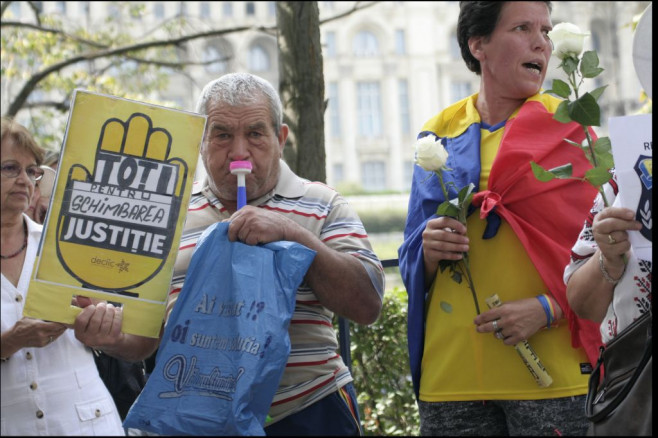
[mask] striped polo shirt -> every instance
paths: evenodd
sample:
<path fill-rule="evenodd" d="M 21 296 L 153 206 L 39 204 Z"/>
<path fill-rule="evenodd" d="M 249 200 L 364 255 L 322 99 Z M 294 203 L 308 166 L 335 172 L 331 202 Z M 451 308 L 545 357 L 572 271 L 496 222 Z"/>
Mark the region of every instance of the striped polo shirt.
<path fill-rule="evenodd" d="M 306 282 L 302 282 L 297 291 L 295 308 L 289 328 L 291 349 L 285 370 L 270 409 L 271 424 L 312 404 L 342 387 L 353 380 L 349 370 L 337 352 L 338 346 L 337 337 L 332 323 L 333 313 L 322 305 Z M 312 232 L 330 248 L 353 255 L 362 263 L 381 299 L 384 291 L 384 273 L 381 263 L 373 251 L 362 223 L 356 213 L 339 193 L 324 184 L 303 179 L 294 174 L 284 161 L 280 160 L 281 171 L 278 183 L 273 191 L 248 203 L 284 215 Z M 169 296 L 166 315 L 167 320 L 182 287 L 197 240 L 208 226 L 230 217 L 229 213 L 205 183 L 194 183 L 191 199 L 176 261 Z"/>

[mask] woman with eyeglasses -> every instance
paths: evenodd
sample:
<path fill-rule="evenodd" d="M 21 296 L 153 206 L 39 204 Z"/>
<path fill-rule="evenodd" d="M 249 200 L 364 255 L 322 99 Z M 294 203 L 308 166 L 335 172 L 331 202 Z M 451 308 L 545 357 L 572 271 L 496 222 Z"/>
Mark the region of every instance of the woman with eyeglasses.
<path fill-rule="evenodd" d="M 60 323 L 44 321 L 23 316 L 23 308 L 43 226 L 36 223 L 26 214 L 35 190 L 35 183 L 43 177 L 42 161 L 45 153 L 37 144 L 27 129 L 14 121 L 2 118 L 1 137 L 1 217 L 0 224 L 1 246 L 1 374 L 1 435 L 125 435 L 115 404 L 98 373 L 91 350 L 78 341 L 73 330 Z"/>

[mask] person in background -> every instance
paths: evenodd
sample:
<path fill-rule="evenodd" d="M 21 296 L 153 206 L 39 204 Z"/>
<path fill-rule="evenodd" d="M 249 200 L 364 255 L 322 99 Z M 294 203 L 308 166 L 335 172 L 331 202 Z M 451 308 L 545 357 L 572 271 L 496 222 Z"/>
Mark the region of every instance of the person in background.
<path fill-rule="evenodd" d="M 449 199 L 457 198 L 457 191 L 471 183 L 475 186 L 472 209 L 481 213 L 468 216 L 466 225 L 451 217 L 436 215 L 437 207 L 445 200 L 436 174 L 415 165 L 403 243 L 399 249 L 400 269 L 409 297 L 408 332 L 411 372 L 419 409 L 422 435 L 584 435 L 588 425 L 582 414 L 590 369 L 597 356 L 596 328 L 589 322 L 578 319 L 567 304 L 562 274 L 572 244 L 586 216 L 595 189 L 571 180 L 540 182 L 533 175 L 529 161 L 560 164 L 567 158 L 574 164 L 574 174 L 589 165 L 582 152 L 562 140 L 569 135 L 575 142 L 584 139 L 582 129 L 577 123 L 563 124 L 552 119 L 560 99 L 540 93 L 553 47 L 547 33 L 552 29 L 550 1 L 512 2 L 461 1 L 457 28 L 458 42 L 467 67 L 480 77 L 480 92 L 459 101 L 426 122 L 418 138 L 429 136 L 442 143 L 449 154 L 443 176 L 449 185 Z M 549 387 L 540 387 L 512 346 L 527 339 L 554 381 Z M 448 269 L 440 271 L 438 262 L 462 260 L 464 251 L 469 253 L 469 263 L 481 312 L 478 316 L 467 281 L 454 281 Z M 488 311 L 485 298 L 497 293 L 503 304 Z"/>
<path fill-rule="evenodd" d="M 50 202 L 53 190 L 56 173 L 53 169 L 43 164 L 41 168 L 44 172 L 42 177 L 35 183 L 35 189 L 30 204 L 26 213 L 32 220 L 39 224 L 44 224 L 47 212 Z"/>
<path fill-rule="evenodd" d="M 184 284 L 186 272 L 198 238 L 206 228 L 219 221 L 229 221 L 228 240 L 254 245 L 283 240 L 297 242 L 315 251 L 316 255 L 297 293 L 295 310 L 289 328 L 292 351 L 269 412 L 271 420 L 265 426 L 266 435 L 358 435 L 362 434 L 356 396 L 350 371 L 336 351 L 339 346 L 331 318 L 336 314 L 361 324 L 370 324 L 378 318 L 381 310 L 384 287 L 384 273 L 380 261 L 373 252 L 362 223 L 344 198 L 326 185 L 296 176 L 281 158 L 289 127 L 282 123 L 282 106 L 277 91 L 266 81 L 252 74 L 236 73 L 223 76 L 206 85 L 197 106 L 197 112 L 208 116 L 201 154 L 207 175 L 206 180 L 194 188 L 175 266 L 166 314 L 168 317 Z M 120 333 L 120 323 L 107 330 L 92 321 L 104 318 L 119 322 L 114 309 L 88 307 L 81 312 L 76 323 L 87 327 L 85 342 L 126 359 L 142 359 L 149 356 L 157 346 L 157 340 Z M 246 176 L 247 205 L 237 211 L 237 177 L 229 172 L 232 161 L 251 161 L 254 170 Z"/>
<path fill-rule="evenodd" d="M 567 285 L 567 297 L 574 311 L 580 316 L 599 323 L 602 343 L 607 344 L 639 317 L 645 313 L 652 311 L 652 261 L 637 258 L 631 246 L 628 232 L 642 230 L 642 224 L 635 219 L 635 211 L 620 207 L 615 203 L 619 189 L 616 176 L 613 172 L 613 179 L 603 186 L 606 197 L 611 206 L 606 208 L 601 194 L 597 194 L 592 208 L 579 236 L 572 249 L 571 259 L 564 272 L 564 280 Z"/>
<path fill-rule="evenodd" d="M 43 227 L 25 215 L 35 190 L 35 183 L 43 178 L 44 170 L 40 167 L 44 152 L 36 143 L 26 128 L 14 121 L 2 118 L 1 149 L 1 220 L 0 224 L 1 242 L 1 351 L 2 435 L 125 435 L 114 401 L 99 376 L 91 351 L 76 339 L 74 331 L 57 322 L 49 322 L 22 316 L 25 299 Z"/>
<path fill-rule="evenodd" d="M 60 159 L 60 152 L 58 151 L 48 150 L 50 151 L 46 152 L 43 165 L 51 168 L 56 171 L 58 167 Z"/>

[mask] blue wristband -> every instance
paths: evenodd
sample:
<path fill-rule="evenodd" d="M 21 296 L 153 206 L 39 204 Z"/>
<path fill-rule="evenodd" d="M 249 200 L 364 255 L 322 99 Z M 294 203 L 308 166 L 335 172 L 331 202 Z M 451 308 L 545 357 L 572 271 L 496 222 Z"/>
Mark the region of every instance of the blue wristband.
<path fill-rule="evenodd" d="M 538 299 L 542 306 L 545 312 L 547 320 L 547 329 L 550 329 L 553 319 L 551 309 L 546 297 L 543 295 L 538 295 L 536 298 Z"/>

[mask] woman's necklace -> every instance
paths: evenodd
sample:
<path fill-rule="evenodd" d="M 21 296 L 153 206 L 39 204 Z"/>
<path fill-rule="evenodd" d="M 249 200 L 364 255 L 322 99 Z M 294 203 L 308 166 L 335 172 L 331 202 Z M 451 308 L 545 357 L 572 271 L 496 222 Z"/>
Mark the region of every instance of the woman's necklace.
<path fill-rule="evenodd" d="M 19 250 L 12 254 L 8 255 L 2 255 L 0 254 L 1 259 L 10 259 L 15 257 L 18 255 L 26 248 L 27 244 L 27 224 L 25 220 L 23 220 L 23 225 L 25 237 L 24 240 L 22 247 Z"/>

